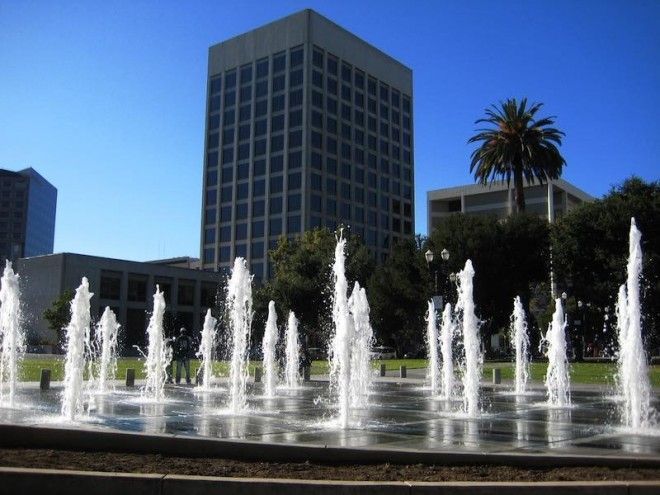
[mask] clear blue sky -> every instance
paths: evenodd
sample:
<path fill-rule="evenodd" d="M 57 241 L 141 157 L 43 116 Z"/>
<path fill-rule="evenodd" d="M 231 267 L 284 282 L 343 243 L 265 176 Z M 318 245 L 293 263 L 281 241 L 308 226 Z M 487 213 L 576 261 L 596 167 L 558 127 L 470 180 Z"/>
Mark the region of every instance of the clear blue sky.
<path fill-rule="evenodd" d="M 647 179 L 658 179 L 660 168 L 660 1 L 411 1 L 242 1 L 0 1 L 0 168 L 17 169 L 32 165 L 59 189 L 55 250 L 142 260 L 181 255 L 198 256 L 207 50 L 208 46 L 309 6 L 411 67 L 414 74 L 416 193 L 416 231 L 426 233 L 426 190 L 472 182 L 468 169 L 470 147 L 466 143 L 485 107 L 510 96 L 545 102 L 545 114 L 557 115 L 557 125 L 567 133 L 562 151 L 568 163 L 564 177 L 597 197 L 633 173 Z"/>

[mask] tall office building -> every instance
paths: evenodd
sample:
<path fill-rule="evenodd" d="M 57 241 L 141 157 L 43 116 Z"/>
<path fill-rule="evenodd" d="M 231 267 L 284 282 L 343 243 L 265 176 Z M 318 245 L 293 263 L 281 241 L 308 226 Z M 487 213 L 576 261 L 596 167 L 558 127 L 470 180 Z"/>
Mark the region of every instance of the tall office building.
<path fill-rule="evenodd" d="M 32 168 L 28 168 L 17 172 L 0 169 L 0 256 L 11 261 L 24 257 L 53 253 L 57 194 L 57 189 Z"/>
<path fill-rule="evenodd" d="M 311 10 L 305 10 L 211 47 L 209 54 L 201 245 L 201 257 L 204 270 L 227 269 L 235 257 L 246 257 L 257 280 L 270 276 L 267 253 L 282 235 L 293 237 L 311 228 L 347 225 L 361 237 L 378 260 L 384 259 L 399 239 L 414 236 L 413 173 L 412 70 Z"/>

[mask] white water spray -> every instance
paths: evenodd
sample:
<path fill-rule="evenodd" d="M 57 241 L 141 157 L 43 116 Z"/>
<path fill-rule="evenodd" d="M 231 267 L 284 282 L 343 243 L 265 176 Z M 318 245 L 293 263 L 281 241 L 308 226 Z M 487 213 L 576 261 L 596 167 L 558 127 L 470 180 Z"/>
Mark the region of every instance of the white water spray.
<path fill-rule="evenodd" d="M 520 395 L 525 394 L 529 373 L 529 337 L 527 331 L 527 325 L 525 312 L 519 296 L 516 296 L 514 300 L 514 309 L 510 319 L 511 323 L 510 328 L 510 341 L 511 345 L 515 350 L 515 394 Z"/>
<path fill-rule="evenodd" d="M 247 410 L 248 357 L 248 349 L 250 338 L 252 318 L 252 290 L 251 285 L 252 277 L 249 273 L 246 260 L 240 257 L 236 257 L 234 263 L 227 290 L 227 305 L 229 329 L 231 339 L 230 344 L 231 352 L 230 375 L 229 409 L 232 414 L 241 414 Z"/>
<path fill-rule="evenodd" d="M 648 374 L 647 359 L 642 340 L 641 327 L 640 281 L 642 266 L 641 235 L 632 217 L 629 238 L 629 257 L 627 267 L 627 283 L 619 288 L 617 311 L 617 332 L 619 348 L 617 374 L 617 384 L 623 399 L 621 407 L 621 421 L 623 426 L 635 429 L 644 429 L 652 426 L 654 413 L 651 403 L 651 389 Z"/>
<path fill-rule="evenodd" d="M 428 361 L 427 378 L 430 382 L 431 392 L 434 396 L 438 394 L 440 390 L 440 368 L 438 348 L 439 342 L 439 338 L 437 324 L 437 318 L 435 304 L 433 300 L 429 300 L 426 318 L 427 322 L 427 328 L 426 337 Z"/>
<path fill-rule="evenodd" d="M 146 399 L 158 402 L 163 400 L 164 396 L 164 388 L 167 377 L 167 368 L 171 361 L 172 357 L 172 349 L 166 343 L 163 326 L 163 320 L 166 307 L 163 293 L 157 284 L 156 291 L 153 296 L 153 310 L 147 330 L 148 342 L 148 351 L 145 363 L 146 379 L 146 384 L 142 394 Z"/>
<path fill-rule="evenodd" d="M 284 380 L 286 388 L 296 388 L 300 383 L 300 376 L 299 372 L 300 360 L 300 347 L 298 335 L 298 321 L 293 311 L 290 311 L 285 332 L 285 359 Z"/>
<path fill-rule="evenodd" d="M 348 286 L 345 274 L 345 247 L 346 241 L 340 234 L 335 251 L 335 260 L 332 268 L 334 285 L 333 304 L 332 315 L 334 332 L 329 349 L 330 359 L 330 383 L 331 389 L 336 397 L 339 414 L 339 425 L 343 428 L 347 428 L 349 423 L 350 409 L 351 351 L 354 335 L 354 323 L 349 311 L 347 294 Z"/>
<path fill-rule="evenodd" d="M 442 321 L 439 338 L 440 344 L 440 350 L 442 361 L 442 368 L 441 397 L 444 399 L 450 399 L 452 395 L 454 384 L 453 352 L 452 347 L 454 334 L 456 331 L 456 322 L 453 317 L 451 304 L 447 303 L 442 314 Z"/>
<path fill-rule="evenodd" d="M 479 321 L 475 313 L 475 306 L 473 298 L 473 278 L 475 274 L 471 261 L 467 260 L 464 269 L 457 274 L 458 286 L 458 300 L 456 309 L 461 313 L 461 327 L 463 335 L 464 359 L 462 366 L 463 400 L 463 410 L 469 417 L 476 417 L 479 413 L 479 391 L 482 372 L 483 360 L 479 331 Z"/>
<path fill-rule="evenodd" d="M 373 374 L 371 367 L 371 352 L 373 344 L 373 331 L 369 318 L 370 310 L 365 289 L 360 287 L 359 283 L 355 282 L 354 288 L 348 301 L 349 309 L 353 317 L 354 333 L 354 342 L 352 346 L 351 361 L 351 371 L 350 400 L 353 407 L 362 408 L 367 407 Z"/>
<path fill-rule="evenodd" d="M 548 360 L 548 364 L 545 381 L 547 392 L 548 404 L 555 407 L 566 407 L 570 406 L 570 382 L 565 331 L 567 325 L 563 310 L 561 297 L 555 300 L 555 311 L 547 332 L 541 339 L 540 346 Z"/>
<path fill-rule="evenodd" d="M 264 383 L 265 394 L 268 398 L 276 396 L 277 376 L 278 371 L 276 357 L 276 351 L 279 335 L 277 325 L 277 315 L 275 307 L 275 302 L 271 300 L 268 307 L 268 317 L 262 342 L 263 355 Z"/>
<path fill-rule="evenodd" d="M 90 340 L 90 300 L 93 294 L 89 292 L 89 284 L 87 278 L 83 276 L 81 284 L 76 290 L 75 296 L 71 303 L 71 319 L 66 329 L 66 351 L 64 383 L 64 390 L 62 395 L 61 414 L 66 420 L 73 421 L 77 415 L 81 413 L 83 408 L 83 372 L 85 367 L 86 355 Z"/>
<path fill-rule="evenodd" d="M 107 306 L 103 313 L 100 321 L 96 329 L 94 346 L 98 354 L 97 372 L 98 382 L 97 391 L 101 393 L 106 392 L 112 388 L 112 381 L 116 378 L 117 364 L 117 353 L 118 333 L 120 326 L 117 321 L 115 313 Z"/>
<path fill-rule="evenodd" d="M 18 380 L 19 366 L 25 350 L 25 338 L 21 323 L 21 315 L 19 291 L 19 276 L 14 273 L 11 262 L 7 261 L 3 275 L 0 281 L 0 340 L 1 344 L 0 367 L 0 403 L 6 403 L 10 408 L 14 407 Z"/>
<path fill-rule="evenodd" d="M 217 332 L 217 320 L 212 316 L 211 309 L 207 309 L 202 329 L 200 345 L 196 356 L 201 359 L 200 371 L 202 374 L 202 383 L 197 387 L 201 390 L 208 391 L 212 390 L 213 373 L 213 361 L 216 344 Z"/>

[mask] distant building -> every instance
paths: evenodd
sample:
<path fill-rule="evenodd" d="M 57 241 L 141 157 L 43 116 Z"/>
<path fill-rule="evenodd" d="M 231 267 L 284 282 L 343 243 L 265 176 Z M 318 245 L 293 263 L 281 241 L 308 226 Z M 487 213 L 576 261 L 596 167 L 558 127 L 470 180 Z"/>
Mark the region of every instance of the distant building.
<path fill-rule="evenodd" d="M 513 185 L 507 186 L 506 182 L 498 182 L 491 185 L 476 184 L 440 189 L 427 192 L 427 209 L 429 234 L 435 229 L 443 218 L 455 213 L 460 213 L 476 215 L 493 215 L 499 218 L 503 218 L 515 211 L 515 197 Z M 524 188 L 526 212 L 537 214 L 542 217 L 547 218 L 552 222 L 566 212 L 583 202 L 593 201 L 593 197 L 563 179 L 557 179 L 545 184 L 526 184 Z"/>
<path fill-rule="evenodd" d="M 383 261 L 398 240 L 414 236 L 413 119 L 412 70 L 309 8 L 218 44 L 209 48 L 205 151 L 200 252 L 204 270 L 227 270 L 236 256 L 247 259 L 256 280 L 268 278 L 273 269 L 266 254 L 282 235 L 292 237 L 317 227 L 336 228 L 339 224 L 350 225 L 352 232 L 361 236 L 375 258 Z"/>
<path fill-rule="evenodd" d="M 91 313 L 94 321 L 100 317 L 106 306 L 112 307 L 121 325 L 121 348 L 125 354 L 135 354 L 134 345 L 144 347 L 147 342 L 145 333 L 153 303 L 153 294 L 157 284 L 164 293 L 168 311 L 166 324 L 186 327 L 193 339 L 199 335 L 206 310 L 214 305 L 220 281 L 220 274 L 196 269 L 185 268 L 150 262 L 139 262 L 68 253 L 50 255 L 19 259 L 15 265 L 21 281 L 21 293 L 26 326 L 31 335 L 38 336 L 37 340 L 42 343 L 57 344 L 57 336 L 48 327 L 48 323 L 43 317 L 44 312 L 65 290 L 74 290 L 80 285 L 82 277 L 88 277 L 91 292 L 95 293 L 91 300 Z"/>
<path fill-rule="evenodd" d="M 57 189 L 32 168 L 28 168 L 17 172 L 0 169 L 0 257 L 13 261 L 19 258 L 53 253 L 57 196 Z"/>

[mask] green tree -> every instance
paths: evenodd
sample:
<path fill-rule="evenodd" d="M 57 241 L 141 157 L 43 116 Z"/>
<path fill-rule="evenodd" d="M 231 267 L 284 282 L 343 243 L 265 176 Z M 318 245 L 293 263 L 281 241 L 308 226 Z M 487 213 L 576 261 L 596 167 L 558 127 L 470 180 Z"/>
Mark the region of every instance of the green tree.
<path fill-rule="evenodd" d="M 467 259 L 471 260 L 475 270 L 474 297 L 479 316 L 483 319 L 482 334 L 484 338 L 508 325 L 514 297 L 520 295 L 525 305 L 529 305 L 531 286 L 548 280 L 549 274 L 549 227 L 547 221 L 534 215 L 523 214 L 511 216 L 499 221 L 496 217 L 456 214 L 445 218 L 432 233 L 426 246 L 436 253 L 431 270 L 437 271 L 444 285 L 448 274 L 462 270 Z M 451 255 L 447 262 L 442 261 L 439 254 L 442 249 L 447 249 Z M 449 294 L 450 301 L 455 302 L 455 289 L 453 286 Z"/>
<path fill-rule="evenodd" d="M 335 234 L 326 229 L 317 229 L 305 232 L 302 236 L 293 239 L 281 238 L 276 248 L 269 253 L 274 265 L 274 276 L 268 285 L 262 288 L 259 295 L 259 314 L 267 311 L 267 304 L 270 299 L 275 301 L 280 321 L 284 321 L 289 310 L 294 311 L 303 328 L 310 337 L 311 344 L 318 345 L 324 343 L 330 319 L 332 290 L 331 283 L 331 271 L 336 243 Z M 374 261 L 358 236 L 346 232 L 347 239 L 346 256 L 346 274 L 351 287 L 356 280 L 364 286 L 374 268 Z M 265 321 L 265 315 L 257 316 L 258 321 Z"/>
<path fill-rule="evenodd" d="M 645 318 L 644 326 L 653 347 L 658 345 L 657 330 L 660 320 L 660 181 L 646 182 L 635 176 L 612 188 L 603 198 L 590 203 L 584 203 L 557 220 L 552 229 L 553 266 L 560 291 L 565 290 L 571 298 L 590 304 L 592 309 L 600 308 L 599 318 L 594 319 L 589 337 L 602 330 L 605 306 L 613 313 L 619 285 L 625 282 L 628 251 L 628 239 L 631 217 L 635 218 L 642 235 L 643 267 L 642 293 Z"/>
<path fill-rule="evenodd" d="M 479 119 L 474 123 L 491 125 L 492 127 L 477 129 L 477 134 L 469 139 L 468 143 L 481 143 L 479 147 L 472 152 L 470 170 L 474 175 L 475 180 L 485 185 L 498 180 L 506 180 L 508 185 L 513 178 L 517 211 L 522 213 L 525 209 L 524 189 L 524 179 L 530 183 L 543 182 L 549 179 L 557 179 L 561 174 L 565 161 L 558 150 L 564 133 L 553 127 L 556 117 L 535 118 L 536 114 L 543 105 L 535 102 L 527 109 L 527 99 L 523 98 L 520 103 L 514 98 L 507 100 L 498 107 L 493 105 L 485 110 L 486 117 Z"/>
<path fill-rule="evenodd" d="M 383 265 L 377 267 L 370 279 L 367 290 L 371 311 L 371 320 L 378 342 L 394 346 L 399 354 L 417 351 L 424 341 L 423 337 L 424 319 L 428 300 L 431 295 L 430 275 L 423 253 L 412 239 L 397 243 L 392 253 Z"/>
<path fill-rule="evenodd" d="M 48 327 L 57 334 L 58 344 L 61 347 L 63 343 L 63 336 L 65 327 L 68 325 L 71 317 L 71 302 L 74 297 L 74 292 L 71 290 L 65 290 L 58 298 L 54 300 L 50 307 L 45 310 L 43 314 L 44 319 L 48 322 Z"/>

